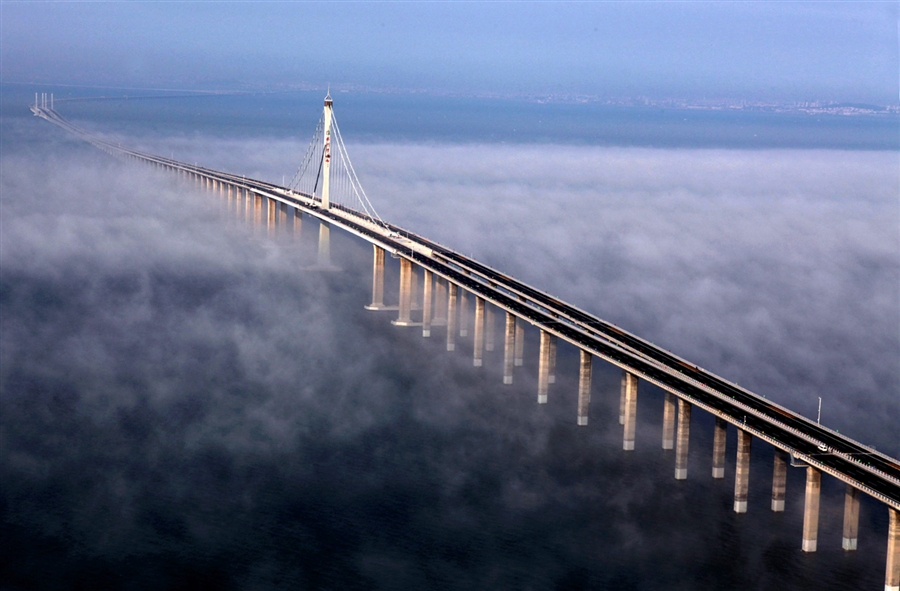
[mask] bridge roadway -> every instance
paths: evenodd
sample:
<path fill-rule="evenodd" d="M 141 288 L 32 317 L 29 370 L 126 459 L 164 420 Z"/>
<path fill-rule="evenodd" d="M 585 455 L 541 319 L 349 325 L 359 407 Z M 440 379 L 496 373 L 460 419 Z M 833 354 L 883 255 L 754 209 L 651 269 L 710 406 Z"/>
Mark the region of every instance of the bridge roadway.
<path fill-rule="evenodd" d="M 221 182 L 287 205 L 345 230 L 416 264 L 573 345 L 624 369 L 792 455 L 794 459 L 812 466 L 870 495 L 891 507 L 900 510 L 900 462 L 734 384 L 632 334 L 539 290 L 439 244 L 390 224 L 377 223 L 353 209 L 334 204 L 327 210 L 320 208 L 318 200 L 277 185 L 126 148 L 93 135 L 72 124 L 50 108 L 31 107 L 36 115 L 62 127 L 111 154 L 143 161 L 151 165 Z"/>

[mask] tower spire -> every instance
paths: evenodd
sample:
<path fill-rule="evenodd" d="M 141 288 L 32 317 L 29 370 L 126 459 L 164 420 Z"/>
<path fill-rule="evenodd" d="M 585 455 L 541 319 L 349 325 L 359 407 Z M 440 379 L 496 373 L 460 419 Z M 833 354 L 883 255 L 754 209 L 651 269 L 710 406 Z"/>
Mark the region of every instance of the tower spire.
<path fill-rule="evenodd" d="M 332 123 L 333 114 L 332 109 L 333 102 L 330 93 L 330 86 L 324 101 L 324 135 L 323 166 L 322 203 L 322 208 L 327 210 L 330 206 L 330 181 L 331 147 Z"/>

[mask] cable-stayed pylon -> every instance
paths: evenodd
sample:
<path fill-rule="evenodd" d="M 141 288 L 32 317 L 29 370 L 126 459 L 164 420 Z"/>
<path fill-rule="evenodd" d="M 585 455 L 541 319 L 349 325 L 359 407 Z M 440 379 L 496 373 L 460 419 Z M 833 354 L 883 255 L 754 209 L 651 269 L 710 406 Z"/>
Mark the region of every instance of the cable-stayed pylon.
<path fill-rule="evenodd" d="M 335 207 L 347 211 L 352 211 L 387 229 L 387 225 L 380 217 L 367 196 L 352 165 L 333 112 L 330 93 L 326 96 L 323 114 L 318 123 L 311 142 L 303 159 L 288 188 L 320 202 L 324 209 Z"/>

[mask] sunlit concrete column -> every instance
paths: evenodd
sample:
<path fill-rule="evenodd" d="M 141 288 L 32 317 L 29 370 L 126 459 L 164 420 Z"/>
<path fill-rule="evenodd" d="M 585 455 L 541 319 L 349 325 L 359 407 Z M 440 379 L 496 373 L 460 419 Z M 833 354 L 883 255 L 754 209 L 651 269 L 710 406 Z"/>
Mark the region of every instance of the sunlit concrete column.
<path fill-rule="evenodd" d="M 888 531 L 885 584 L 885 591 L 900 591 L 900 511 L 889 507 L 889 527 Z"/>
<path fill-rule="evenodd" d="M 546 404 L 548 400 L 548 388 L 550 349 L 550 334 L 541 329 L 540 334 L 539 361 L 538 386 L 538 404 Z"/>
<path fill-rule="evenodd" d="M 807 471 L 804 514 L 803 525 L 803 535 L 801 548 L 803 552 L 816 552 L 817 548 L 817 539 L 819 515 L 819 510 L 821 483 L 821 472 L 812 466 L 808 466 Z"/>
<path fill-rule="evenodd" d="M 263 197 L 257 194 L 253 194 L 254 206 L 254 232 L 255 234 L 262 225 L 262 209 Z"/>
<path fill-rule="evenodd" d="M 411 311 L 411 293 L 412 285 L 413 265 L 410 260 L 400 257 L 399 310 L 398 319 L 392 323 L 400 326 L 408 326 L 412 324 L 410 315 Z"/>
<path fill-rule="evenodd" d="M 676 398 L 671 392 L 665 392 L 664 397 L 662 444 L 662 449 L 666 450 L 670 450 L 674 448 L 675 430 Z"/>
<path fill-rule="evenodd" d="M 278 202 L 272 199 L 267 199 L 267 232 L 270 237 L 274 235 L 277 217 Z"/>
<path fill-rule="evenodd" d="M 385 250 L 377 245 L 373 245 L 373 264 L 372 287 L 372 303 L 364 308 L 371 310 L 379 310 L 384 308 L 384 280 L 385 258 Z M 293 222 L 297 225 L 297 216 Z"/>
<path fill-rule="evenodd" d="M 294 210 L 293 225 L 292 232 L 294 241 L 299 241 L 302 236 L 302 211 L 298 208 Z"/>
<path fill-rule="evenodd" d="M 495 351 L 495 330 L 494 307 L 487 304 L 485 312 L 485 351 Z"/>
<path fill-rule="evenodd" d="M 419 310 L 419 288 L 418 284 L 419 272 L 419 266 L 414 264 L 412 268 L 412 272 L 410 278 L 410 310 Z"/>
<path fill-rule="evenodd" d="M 556 380 L 556 374 L 555 374 L 557 354 L 557 336 L 550 334 L 549 339 L 548 373 L 548 384 L 554 384 Z"/>
<path fill-rule="evenodd" d="M 785 508 L 786 478 L 787 476 L 787 453 L 781 450 L 776 449 L 774 456 L 772 493 L 771 508 L 772 512 L 783 512 Z"/>
<path fill-rule="evenodd" d="M 434 288 L 434 314 L 432 320 L 432 326 L 444 326 L 447 322 L 447 283 L 445 279 L 436 276 Z"/>
<path fill-rule="evenodd" d="M 248 190 L 246 194 L 245 203 L 245 210 L 244 217 L 245 223 L 253 225 L 253 212 L 255 197 L 253 193 Z"/>
<path fill-rule="evenodd" d="M 636 413 L 638 389 L 638 377 L 626 371 L 623 377 L 625 381 L 625 391 L 626 395 L 625 406 L 623 445 L 623 450 L 633 450 L 635 443 L 636 417 Z"/>
<path fill-rule="evenodd" d="M 620 393 L 619 416 L 619 424 L 624 426 L 625 422 L 625 413 L 626 391 L 627 378 L 628 374 L 627 370 L 623 369 L 622 376 L 620 383 Z"/>
<path fill-rule="evenodd" d="M 232 207 L 232 188 L 229 183 L 226 190 L 226 211 L 231 215 Z"/>
<path fill-rule="evenodd" d="M 504 359 L 504 376 L 503 380 L 504 384 L 513 384 L 513 372 L 514 362 L 516 327 L 516 317 L 510 312 L 506 312 L 505 318 Z"/>
<path fill-rule="evenodd" d="M 715 480 L 724 478 L 725 462 L 725 455 L 727 439 L 727 423 L 723 418 L 716 417 L 715 419 L 713 449 L 712 476 Z"/>
<path fill-rule="evenodd" d="M 465 289 L 460 288 L 459 293 L 459 309 L 458 313 L 459 317 L 458 321 L 459 323 L 459 337 L 466 337 L 468 333 L 469 320 L 468 315 L 468 295 Z"/>
<path fill-rule="evenodd" d="M 844 510 L 843 529 L 842 548 L 847 551 L 853 551 L 857 550 L 858 533 L 859 525 L 859 490 L 849 484 L 846 486 Z"/>
<path fill-rule="evenodd" d="M 318 250 L 317 261 L 318 265 L 322 267 L 331 267 L 330 248 L 330 224 L 325 221 L 320 221 L 319 230 Z"/>
<path fill-rule="evenodd" d="M 675 479 L 679 480 L 683 480 L 687 478 L 691 412 L 692 408 L 691 404 L 679 397 L 677 405 L 678 410 L 676 444 L 675 455 Z"/>
<path fill-rule="evenodd" d="M 752 439 L 752 434 L 738 428 L 736 460 L 734 510 L 737 513 L 746 513 L 748 501 L 750 463 L 750 455 Z"/>
<path fill-rule="evenodd" d="M 432 272 L 426 269 L 423 278 L 423 296 L 422 313 L 423 337 L 430 337 L 431 333 L 432 308 L 433 302 L 433 276 Z"/>
<path fill-rule="evenodd" d="M 588 352 L 582 349 L 580 352 L 580 362 L 578 398 L 578 405 L 577 424 L 580 426 L 586 426 L 588 421 L 592 374 L 592 355 Z"/>
<path fill-rule="evenodd" d="M 484 338 L 484 324 L 485 302 L 481 297 L 475 296 L 475 322 L 473 336 L 473 364 L 476 368 L 482 366 L 483 360 Z"/>
<path fill-rule="evenodd" d="M 515 355 L 514 366 L 523 366 L 524 346 L 524 321 L 516 317 L 515 336 Z"/>
<path fill-rule="evenodd" d="M 447 351 L 454 351 L 455 349 L 457 322 L 458 315 L 457 310 L 457 297 L 458 287 L 453 283 L 448 281 L 447 325 Z"/>

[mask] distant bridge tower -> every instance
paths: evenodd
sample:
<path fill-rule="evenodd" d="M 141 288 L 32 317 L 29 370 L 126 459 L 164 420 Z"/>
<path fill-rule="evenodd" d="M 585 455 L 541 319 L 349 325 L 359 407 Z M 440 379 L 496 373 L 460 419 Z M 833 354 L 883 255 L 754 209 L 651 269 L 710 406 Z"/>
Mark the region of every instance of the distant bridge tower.
<path fill-rule="evenodd" d="M 328 210 L 330 206 L 330 178 L 331 156 L 331 143 L 333 112 L 332 107 L 333 102 L 329 91 L 326 96 L 324 102 L 324 140 L 322 190 L 321 208 Z"/>

